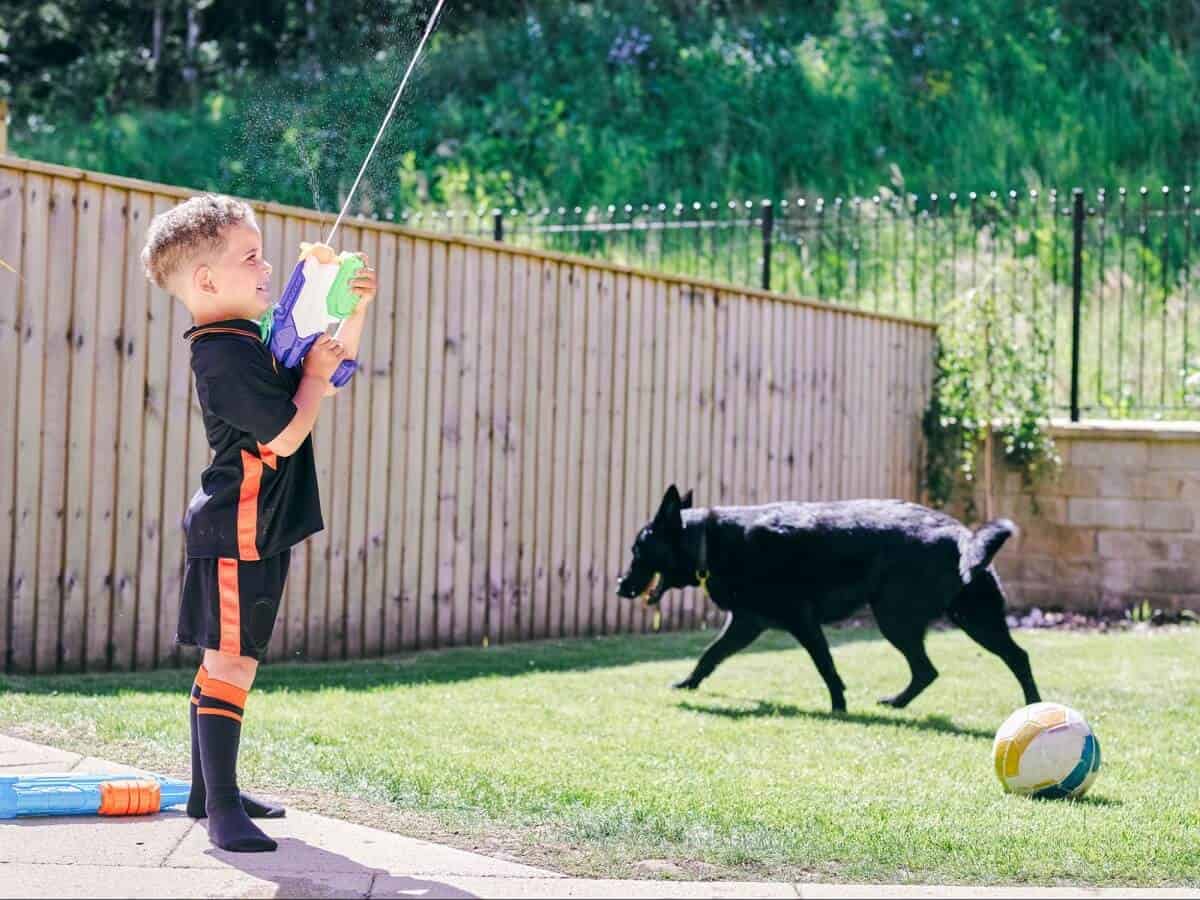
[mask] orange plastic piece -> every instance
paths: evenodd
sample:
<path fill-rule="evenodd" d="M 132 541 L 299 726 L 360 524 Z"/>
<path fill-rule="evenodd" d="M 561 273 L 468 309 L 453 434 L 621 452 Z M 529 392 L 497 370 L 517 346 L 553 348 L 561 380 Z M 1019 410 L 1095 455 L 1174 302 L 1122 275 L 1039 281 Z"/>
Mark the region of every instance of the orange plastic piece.
<path fill-rule="evenodd" d="M 161 788 L 159 782 L 153 779 L 107 782 L 100 784 L 101 802 L 98 811 L 98 815 L 119 816 L 146 815 L 156 813 L 161 809 Z"/>

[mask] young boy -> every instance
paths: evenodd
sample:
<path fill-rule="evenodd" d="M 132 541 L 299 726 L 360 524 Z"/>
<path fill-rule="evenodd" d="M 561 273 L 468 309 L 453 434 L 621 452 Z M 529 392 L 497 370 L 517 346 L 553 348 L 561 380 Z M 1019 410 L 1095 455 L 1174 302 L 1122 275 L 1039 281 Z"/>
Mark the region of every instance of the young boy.
<path fill-rule="evenodd" d="M 296 370 L 275 362 L 259 324 L 271 306 L 267 287 L 273 267 L 263 258 L 261 235 L 250 206 L 231 198 L 206 194 L 187 201 L 153 218 L 141 256 L 149 279 L 184 302 L 195 324 L 183 335 L 190 343 L 192 368 L 212 458 L 185 516 L 187 558 L 177 636 L 178 643 L 202 647 L 204 657 L 191 692 L 192 786 L 187 813 L 195 818 L 207 817 L 210 840 L 223 849 L 242 852 L 273 851 L 277 845 L 250 819 L 281 817 L 284 811 L 239 792 L 236 767 L 243 712 L 260 658 L 272 634 L 293 545 L 323 528 L 310 434 L 324 398 L 336 392 L 329 379 L 343 358 L 355 359 L 367 309 L 376 292 L 375 272 L 365 265 L 350 285 L 361 301 L 341 330 L 341 342 L 322 336 Z"/>

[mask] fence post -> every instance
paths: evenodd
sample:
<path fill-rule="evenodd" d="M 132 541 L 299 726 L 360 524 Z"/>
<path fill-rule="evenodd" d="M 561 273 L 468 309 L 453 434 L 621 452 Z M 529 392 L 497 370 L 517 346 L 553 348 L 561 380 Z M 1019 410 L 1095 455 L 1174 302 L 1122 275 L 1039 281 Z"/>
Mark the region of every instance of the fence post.
<path fill-rule="evenodd" d="M 1073 189 L 1072 219 L 1073 223 L 1072 306 L 1071 384 L 1070 389 L 1070 420 L 1077 423 L 1080 419 L 1079 384 L 1082 290 L 1083 243 L 1085 214 L 1083 189 L 1077 187 Z"/>
<path fill-rule="evenodd" d="M 503 211 L 498 208 L 493 211 L 493 239 L 497 242 L 504 242 L 504 234 Z"/>
<path fill-rule="evenodd" d="M 774 209 L 770 200 L 763 200 L 762 205 L 762 238 L 763 242 L 762 281 L 762 289 L 770 291 L 771 287 L 771 262 L 774 222 Z"/>

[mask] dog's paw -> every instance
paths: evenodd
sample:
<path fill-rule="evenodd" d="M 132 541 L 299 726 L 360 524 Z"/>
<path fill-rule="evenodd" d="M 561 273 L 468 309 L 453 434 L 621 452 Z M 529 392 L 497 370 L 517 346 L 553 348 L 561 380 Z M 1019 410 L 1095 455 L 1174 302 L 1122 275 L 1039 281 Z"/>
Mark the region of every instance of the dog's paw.
<path fill-rule="evenodd" d="M 671 688 L 678 690 L 694 690 L 699 686 L 699 682 L 693 680 L 689 678 L 676 682 L 671 685 Z"/>

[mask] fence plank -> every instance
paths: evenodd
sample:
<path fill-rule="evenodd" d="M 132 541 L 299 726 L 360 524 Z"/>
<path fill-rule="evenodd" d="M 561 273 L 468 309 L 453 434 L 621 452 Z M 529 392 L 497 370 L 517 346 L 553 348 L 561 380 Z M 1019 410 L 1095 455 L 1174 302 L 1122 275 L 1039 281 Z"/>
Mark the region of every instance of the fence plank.
<path fill-rule="evenodd" d="M 428 420 L 425 442 L 426 471 L 424 481 L 424 516 L 421 541 L 422 549 L 420 609 L 418 619 L 421 647 L 437 646 L 439 631 L 438 621 L 443 569 L 441 534 L 449 527 L 452 539 L 453 511 L 442 498 L 443 471 L 448 464 L 453 471 L 453 460 L 447 458 L 446 443 L 445 390 L 451 367 L 446 365 L 451 346 L 447 326 L 450 302 L 446 275 L 449 262 L 449 247 L 436 244 L 432 249 L 430 273 L 430 324 L 428 348 Z M 453 557 L 449 557 L 449 571 L 452 575 Z M 453 370 L 457 371 L 457 360 L 453 359 Z"/>
<path fill-rule="evenodd" d="M 538 362 L 530 336 L 534 334 L 534 305 L 531 301 L 530 264 L 521 256 L 503 256 L 508 272 L 510 299 L 509 345 L 503 350 L 509 375 L 508 392 L 508 417 L 504 450 L 505 467 L 504 567 L 501 623 L 493 631 L 493 640 L 508 642 L 520 639 L 529 614 L 527 564 L 533 532 L 532 486 L 534 466 L 526 463 L 529 448 L 534 445 L 535 424 L 530 414 L 536 403 L 536 386 L 530 394 L 530 383 L 534 380 Z"/>
<path fill-rule="evenodd" d="M 51 179 L 31 174 L 26 177 L 22 250 L 20 267 L 23 288 L 19 313 L 20 377 L 18 393 L 14 537 L 12 564 L 10 634 L 10 666 L 15 672 L 34 671 L 37 634 L 38 562 L 39 523 L 41 515 L 43 393 L 41 389 L 47 362 L 47 286 Z"/>
<path fill-rule="evenodd" d="M 431 628 L 432 618 L 426 623 L 421 620 L 421 611 L 433 595 L 434 544 L 432 537 L 437 531 L 437 448 L 429 445 L 426 424 L 435 436 L 441 428 L 433 429 L 434 405 L 440 410 L 440 402 L 435 402 L 433 388 L 440 383 L 440 369 L 435 371 L 435 360 L 441 360 L 442 313 L 435 308 L 431 277 L 431 246 L 423 241 L 413 243 L 411 251 L 411 272 L 406 279 L 409 286 L 408 301 L 412 311 L 411 333 L 404 335 L 406 343 L 402 344 L 400 330 L 395 334 L 399 347 L 408 346 L 409 352 L 397 355 L 397 361 L 407 367 L 407 415 L 403 423 L 405 492 L 403 542 L 403 570 L 400 592 L 400 647 L 407 650 L 422 645 L 422 634 Z"/>
<path fill-rule="evenodd" d="M 38 672 L 55 671 L 61 662 L 63 584 L 67 459 L 70 407 L 70 323 L 76 236 L 75 182 L 56 178 L 52 180 L 49 216 L 49 246 L 54 248 L 54 264 L 50 264 L 46 282 L 45 352 L 47 356 L 42 378 L 41 463 L 41 495 L 39 504 L 37 570 L 37 613 L 35 667 Z"/>
<path fill-rule="evenodd" d="M 629 279 L 629 316 L 628 413 L 625 419 L 625 511 L 619 548 L 618 569 L 624 572 L 631 562 L 630 548 L 645 520 L 648 489 L 647 443 L 648 417 L 648 383 L 650 363 L 647 359 L 647 351 L 652 349 L 653 336 L 645 326 L 644 277 L 634 274 Z M 637 602 L 624 600 L 621 602 L 620 627 L 624 630 L 640 630 L 643 623 Z"/>
<path fill-rule="evenodd" d="M 568 327 L 560 313 L 562 309 L 559 299 L 560 265 L 553 262 L 540 263 L 539 320 L 539 384 L 537 446 L 536 538 L 535 547 L 533 618 L 528 634 L 531 639 L 557 633 L 551 620 L 552 597 L 557 588 L 554 500 L 562 497 L 559 487 L 557 459 L 560 428 L 556 413 L 558 409 L 557 386 L 559 331 Z"/>
<path fill-rule="evenodd" d="M 118 462 L 116 468 L 116 528 L 114 553 L 110 664 L 117 670 L 129 670 L 134 666 L 138 635 L 139 597 L 143 591 L 142 545 L 144 536 L 143 502 L 144 482 L 154 482 L 152 473 L 143 461 L 143 438 L 148 418 L 147 377 L 148 309 L 149 287 L 140 260 L 126 260 L 122 289 L 119 390 Z M 150 216 L 150 200 L 145 194 L 132 192 L 122 197 L 124 234 L 121 239 L 129 251 L 140 247 Z"/>
<path fill-rule="evenodd" d="M 567 594 L 568 571 L 567 546 L 570 499 L 568 492 L 570 483 L 568 475 L 571 420 L 570 410 L 575 405 L 572 395 L 572 376 L 579 370 L 572 353 L 576 339 L 573 310 L 573 293 L 570 265 L 563 264 L 556 267 L 557 285 L 555 296 L 558 312 L 557 346 L 555 358 L 556 372 L 553 381 L 555 396 L 552 418 L 554 425 L 553 458 L 553 489 L 546 501 L 552 515 L 548 586 L 548 636 L 558 637 L 566 634 L 566 622 L 573 619 L 575 598 Z"/>
<path fill-rule="evenodd" d="M 448 643 L 460 645 L 468 641 L 470 632 L 472 559 L 476 529 L 476 452 L 478 404 L 478 383 L 484 377 L 480 370 L 481 310 L 479 299 L 480 255 L 478 248 L 467 247 L 461 264 L 462 280 L 458 307 L 461 319 L 461 335 L 458 378 L 458 439 L 457 480 L 453 489 L 455 499 L 454 560 L 454 575 L 451 602 L 453 610 L 452 628 L 448 636 Z"/>
<path fill-rule="evenodd" d="M 393 354 L 395 325 L 400 294 L 396 278 L 398 249 L 396 236 L 389 234 L 376 234 L 371 245 L 370 264 L 376 269 L 379 286 L 377 298 L 369 310 L 362 356 L 371 379 L 370 442 L 366 532 L 364 640 L 364 652 L 370 656 L 378 656 L 398 648 L 398 631 L 395 627 L 397 607 L 393 607 L 388 587 L 389 565 L 399 565 L 399 559 L 389 559 L 387 535 L 391 519 L 392 481 L 389 476 L 391 454 L 398 441 L 393 438 L 391 419 L 400 395 L 395 394 L 397 365 Z M 403 488 L 403 477 L 396 486 Z"/>
<path fill-rule="evenodd" d="M 476 405 L 473 427 L 474 466 L 466 471 L 470 481 L 469 492 L 472 496 L 473 510 L 470 517 L 471 565 L 467 600 L 469 612 L 465 642 L 478 645 L 487 634 L 490 599 L 490 540 L 493 497 L 492 490 L 492 456 L 496 381 L 499 375 L 494 365 L 496 334 L 496 313 L 497 277 L 494 252 L 478 253 L 478 271 L 472 292 L 476 303 L 474 318 L 478 325 L 476 375 L 473 379 Z"/>
<path fill-rule="evenodd" d="M 495 373 L 491 449 L 491 525 L 489 531 L 489 552 L 486 638 L 491 643 L 500 643 L 506 631 L 511 629 L 517 593 L 516 577 L 520 519 L 518 466 L 521 441 L 519 404 L 523 401 L 523 363 L 514 356 L 514 352 L 523 352 L 523 344 L 518 351 L 517 317 L 523 314 L 524 304 L 514 296 L 513 259 L 506 254 L 495 255 L 496 275 L 496 332 L 493 352 Z"/>
<path fill-rule="evenodd" d="M 463 428 L 461 413 L 461 376 L 464 363 L 464 342 L 466 333 L 463 321 L 463 284 L 464 248 L 450 247 L 448 263 L 449 284 L 446 308 L 446 328 L 442 400 L 443 410 L 441 473 L 439 493 L 439 515 L 437 627 L 438 646 L 448 645 L 453 642 L 456 551 L 459 537 L 457 490 Z"/>
<path fill-rule="evenodd" d="M 672 363 L 669 331 L 667 283 L 655 277 L 651 282 L 653 312 L 654 354 L 652 410 L 650 435 L 651 495 L 650 515 L 654 514 L 670 480 L 667 454 L 667 411 L 670 404 L 668 372 Z M 647 612 L 648 623 L 655 631 L 667 621 L 665 611 L 661 608 Z"/>
<path fill-rule="evenodd" d="M 7 224 L 0 231 L 0 260 L 17 269 L 18 274 L 0 269 L 0 371 L 12 373 L 10 388 L 16 395 L 11 401 L 0 404 L 0 583 L 4 584 L 0 598 L 0 670 L 9 671 L 12 653 L 10 629 L 15 556 L 13 551 L 17 528 L 17 498 L 19 409 L 22 375 L 21 346 L 21 311 L 27 275 L 22 256 L 22 245 L 25 234 L 25 176 L 21 172 L 0 168 L 0 220 Z"/>
<path fill-rule="evenodd" d="M 630 280 L 627 274 L 621 273 L 612 278 L 611 299 L 613 306 L 613 348 L 610 366 L 613 378 L 609 420 L 611 427 L 606 475 L 608 486 L 606 547 L 601 577 L 601 589 L 604 600 L 604 617 L 600 633 L 615 634 L 620 628 L 623 601 L 615 595 L 615 579 L 620 568 L 622 547 L 627 539 L 626 526 L 628 493 L 625 484 L 631 477 L 626 468 L 628 441 L 625 426 L 631 416 L 631 405 L 629 393 L 630 355 Z"/>
<path fill-rule="evenodd" d="M 149 285 L 146 303 L 145 378 L 143 386 L 142 495 L 140 540 L 138 551 L 139 562 L 137 616 L 137 643 L 132 664 L 138 668 L 153 668 L 158 665 L 158 600 L 162 592 L 162 506 L 164 458 L 167 441 L 167 385 L 170 356 L 170 314 L 174 300 L 160 288 Z M 149 218 L 171 207 L 167 197 L 150 198 Z"/>
<path fill-rule="evenodd" d="M 97 252 L 99 269 L 96 282 L 86 284 L 85 292 L 91 292 L 94 283 L 98 295 L 94 338 L 96 372 L 105 373 L 104 382 L 94 388 L 94 433 L 89 491 L 90 520 L 89 527 L 88 576 L 85 589 L 86 643 L 83 649 L 84 663 L 89 670 L 104 670 L 110 667 L 115 574 L 114 565 L 116 514 L 118 457 L 121 425 L 119 388 L 123 356 L 122 294 L 127 266 L 138 267 L 137 259 L 115 258 L 108 248 L 125 246 L 127 193 L 114 188 L 104 188 L 101 197 L 101 207 L 97 227 L 104 253 Z"/>
<path fill-rule="evenodd" d="M 580 498 L 578 509 L 578 597 L 576 634 L 593 634 L 593 618 L 597 601 L 597 546 L 601 543 L 596 513 L 599 509 L 600 446 L 599 421 L 603 414 L 603 384 L 610 380 L 610 373 L 602 370 L 602 347 L 606 339 L 611 340 L 611 329 L 606 330 L 602 313 L 605 301 L 601 293 L 600 272 L 591 270 L 586 273 L 586 313 L 584 347 L 582 366 L 584 377 L 580 401 L 582 408 L 582 448 Z"/>
<path fill-rule="evenodd" d="M 524 389 L 518 396 L 521 419 L 515 424 L 520 458 L 512 460 L 514 467 L 520 466 L 520 530 L 517 581 L 518 600 L 512 630 L 505 634 L 504 640 L 518 640 L 532 636 L 535 619 L 534 590 L 537 556 L 537 508 L 539 488 L 538 437 L 550 425 L 539 420 L 541 356 L 540 318 L 542 313 L 542 263 L 516 255 L 514 259 L 514 312 L 522 333 L 519 343 L 514 334 L 513 364 L 520 372 Z"/>

